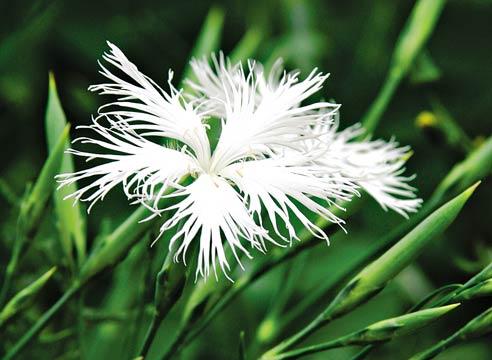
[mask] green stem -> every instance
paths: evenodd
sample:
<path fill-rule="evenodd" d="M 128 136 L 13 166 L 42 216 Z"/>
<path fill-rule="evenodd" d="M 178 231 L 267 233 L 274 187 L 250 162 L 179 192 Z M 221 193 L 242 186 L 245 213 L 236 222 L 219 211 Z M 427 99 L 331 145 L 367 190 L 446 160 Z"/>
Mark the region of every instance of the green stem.
<path fill-rule="evenodd" d="M 148 353 L 148 352 L 162 321 L 165 317 L 165 314 L 161 314 L 156 311 L 152 318 L 151 322 L 146 333 L 143 344 L 140 351 L 139 350 L 139 355 L 143 358 L 145 358 Z"/>
<path fill-rule="evenodd" d="M 180 299 L 186 283 L 187 275 L 187 269 L 181 264 L 177 264 L 173 262 L 174 251 L 169 251 L 163 264 L 161 269 L 156 276 L 155 286 L 154 303 L 155 310 L 141 349 L 138 355 L 144 358 L 147 354 L 162 322 L 176 303 Z M 194 245 L 192 250 L 196 250 L 196 245 Z M 178 225 L 181 229 L 182 224 Z"/>
<path fill-rule="evenodd" d="M 191 327 L 190 324 L 183 324 L 185 325 L 181 326 L 178 332 L 178 335 L 172 343 L 168 350 L 161 358 L 161 360 L 169 360 L 174 358 L 174 355 L 178 354 L 181 350 L 183 346 L 186 342 L 186 338 L 189 332 Z"/>
<path fill-rule="evenodd" d="M 381 117 L 385 111 L 399 84 L 401 80 L 402 76 L 401 72 L 397 71 L 391 71 L 388 75 L 380 91 L 361 121 L 366 131 L 364 135 L 373 133 Z"/>
<path fill-rule="evenodd" d="M 15 246 L 11 257 L 7 266 L 3 283 L 0 292 L 0 308 L 2 308 L 6 301 L 8 293 L 10 289 L 14 273 L 17 267 L 18 262 L 20 253 L 17 246 Z"/>
<path fill-rule="evenodd" d="M 352 336 L 350 335 L 344 336 L 334 340 L 327 342 L 310 346 L 305 347 L 276 355 L 275 354 L 269 355 L 268 353 L 263 356 L 261 360 L 278 360 L 293 359 L 291 358 L 297 359 L 310 354 L 316 353 L 330 349 L 350 345 L 350 341 L 346 341 Z"/>
<path fill-rule="evenodd" d="M 296 351 L 280 354 L 285 350 L 297 344 L 305 339 L 310 335 L 320 328 L 329 323 L 333 319 L 325 316 L 325 311 L 319 315 L 305 327 L 303 329 L 270 350 L 263 355 L 262 358 L 267 359 L 282 359 L 287 358 L 294 357 L 298 355 Z M 291 354 L 292 352 L 294 356 L 282 357 L 280 355 L 287 355 Z M 332 342 L 325 344 L 325 345 L 333 343 Z M 309 351 L 306 355 L 310 353 Z M 337 340 L 333 341 L 336 342 Z"/>
<path fill-rule="evenodd" d="M 34 337 L 38 334 L 57 312 L 80 290 L 81 286 L 79 283 L 75 283 L 72 287 L 70 287 L 54 305 L 44 313 L 32 327 L 22 337 L 8 352 L 2 360 L 10 360 L 16 358 L 21 350 L 32 341 Z"/>
<path fill-rule="evenodd" d="M 410 358 L 410 360 L 425 360 L 434 358 L 436 356 L 451 346 L 458 342 L 462 332 L 457 332 L 446 339 L 442 340 L 432 347 L 427 350 L 416 355 Z"/>
<path fill-rule="evenodd" d="M 365 347 L 360 351 L 353 357 L 349 360 L 361 360 L 365 358 L 369 353 L 373 351 L 376 347 L 372 345 L 369 345 Z"/>

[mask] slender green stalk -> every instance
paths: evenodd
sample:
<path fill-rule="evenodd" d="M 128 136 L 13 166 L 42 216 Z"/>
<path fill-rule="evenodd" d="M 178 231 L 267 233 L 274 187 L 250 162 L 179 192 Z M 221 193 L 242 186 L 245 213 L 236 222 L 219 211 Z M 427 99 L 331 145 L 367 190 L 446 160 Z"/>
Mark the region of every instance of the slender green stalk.
<path fill-rule="evenodd" d="M 152 317 L 151 322 L 148 328 L 141 348 L 139 352 L 139 356 L 143 358 L 146 356 L 149 350 L 153 340 L 159 328 L 161 323 L 164 318 L 161 314 L 157 313 L 153 316 Z"/>
<path fill-rule="evenodd" d="M 390 72 L 376 98 L 371 105 L 369 109 L 362 119 L 362 123 L 367 133 L 372 133 L 375 129 L 379 121 L 389 104 L 401 80 L 401 74 L 394 72 Z"/>
<path fill-rule="evenodd" d="M 34 300 L 34 299 L 43 288 L 56 271 L 56 267 L 53 267 L 33 282 L 24 288 L 13 297 L 5 306 L 0 312 L 0 328 L 6 324 L 9 320 L 29 306 Z"/>
<path fill-rule="evenodd" d="M 362 122 L 367 134 L 373 133 L 399 84 L 409 71 L 411 66 L 432 33 L 443 8 L 445 3 L 445 0 L 419 0 L 414 6 L 411 14 L 406 23 L 404 28 L 400 34 L 393 53 L 389 71 L 380 92 L 363 118 Z"/>
<path fill-rule="evenodd" d="M 139 352 L 139 356 L 145 358 L 150 348 L 160 326 L 162 322 L 181 296 L 186 282 L 187 274 L 185 266 L 181 263 L 176 263 L 172 260 L 174 253 L 170 251 L 167 256 L 161 269 L 157 275 L 156 280 L 154 302 L 154 313 L 144 339 L 142 347 Z"/>
<path fill-rule="evenodd" d="M 351 360 L 361 360 L 363 359 L 373 351 L 373 350 L 377 347 L 373 345 L 370 345 L 366 346 L 350 359 Z"/>
<path fill-rule="evenodd" d="M 245 339 L 245 335 L 244 331 L 241 331 L 240 334 L 239 343 L 239 347 L 238 356 L 239 360 L 246 360 L 246 350 Z"/>
<path fill-rule="evenodd" d="M 44 327 L 48 322 L 81 288 L 80 283 L 74 283 L 52 307 L 41 316 L 38 320 L 6 354 L 3 360 L 10 360 L 16 358 L 18 354 L 25 346 L 29 344 L 32 340 Z"/>
<path fill-rule="evenodd" d="M 316 345 L 306 347 L 299 349 L 294 350 L 270 357 L 265 357 L 261 359 L 268 360 L 274 360 L 295 359 L 315 353 L 327 350 L 346 346 L 351 345 L 350 341 L 350 334 L 331 341 Z"/>

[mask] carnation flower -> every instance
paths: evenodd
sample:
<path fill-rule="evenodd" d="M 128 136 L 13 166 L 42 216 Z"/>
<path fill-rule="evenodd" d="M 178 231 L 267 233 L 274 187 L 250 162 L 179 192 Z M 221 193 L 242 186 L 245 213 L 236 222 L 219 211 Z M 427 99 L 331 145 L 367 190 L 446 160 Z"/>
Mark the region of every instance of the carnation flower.
<path fill-rule="evenodd" d="M 240 64 L 231 65 L 222 55 L 218 58 L 213 57 L 213 67 L 205 60 L 195 60 L 192 64 L 197 81 L 190 83 L 193 92 L 186 94 L 172 86 L 173 74 L 170 70 L 167 91 L 137 69 L 115 45 L 108 43 L 111 50 L 102 57 L 112 68 L 100 63 L 101 73 L 108 81 L 88 88 L 100 94 L 114 96 L 115 100 L 101 107 L 89 126 L 94 136 L 77 138 L 74 142 L 92 144 L 91 150 L 69 149 L 69 153 L 100 163 L 77 172 L 59 175 L 60 187 L 86 178 L 93 181 L 66 197 L 90 203 L 88 211 L 112 189 L 121 185 L 130 202 L 146 206 L 153 213 L 148 219 L 163 215 L 161 233 L 174 229 L 169 246 L 177 260 L 185 257 L 191 242 L 198 242 L 197 275 L 208 276 L 212 267 L 217 277 L 216 264 L 227 274 L 231 269 L 225 250 L 226 243 L 240 265 L 242 256 L 251 257 L 251 248 L 265 252 L 268 243 L 282 245 L 299 239 L 291 220 L 295 217 L 315 236 L 327 240 L 326 233 L 312 222 L 309 212 L 341 226 L 345 223 L 330 210 L 330 206 L 339 206 L 340 201 L 349 201 L 362 187 L 383 205 L 405 215 L 418 207 L 420 200 L 412 199 L 415 190 L 406 183 L 411 179 L 401 176 L 405 148 L 399 148 L 395 142 L 371 141 L 351 142 L 361 131 L 357 126 L 338 133 L 336 121 L 339 105 L 325 101 L 305 104 L 305 100 L 320 90 L 327 77 L 315 69 L 302 81 L 297 73 L 282 72 L 279 64 L 267 75 L 258 63 L 249 60 L 246 69 Z M 208 135 L 209 123 L 215 118 L 220 119 L 221 129 L 217 145 L 213 147 Z"/>

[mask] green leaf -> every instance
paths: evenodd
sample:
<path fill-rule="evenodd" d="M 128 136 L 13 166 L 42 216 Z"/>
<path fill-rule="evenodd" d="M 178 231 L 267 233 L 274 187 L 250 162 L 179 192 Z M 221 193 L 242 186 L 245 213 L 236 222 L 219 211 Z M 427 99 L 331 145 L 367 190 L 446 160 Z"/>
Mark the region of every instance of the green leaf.
<path fill-rule="evenodd" d="M 44 286 L 56 271 L 56 267 L 53 267 L 36 280 L 27 286 L 15 295 L 5 306 L 0 313 L 0 328 L 5 325 L 8 320 L 31 305 L 35 299 L 36 295 L 41 291 Z"/>
<path fill-rule="evenodd" d="M 28 235 L 34 231 L 43 215 L 46 204 L 56 185 L 55 177 L 59 172 L 64 155 L 65 146 L 68 139 L 70 125 L 66 125 L 58 138 L 35 183 L 28 195 L 26 199 L 21 206 L 21 212 L 20 216 L 25 233 Z"/>
<path fill-rule="evenodd" d="M 85 258 L 86 248 L 85 221 L 79 202 L 74 203 L 70 201 L 63 200 L 66 196 L 77 191 L 77 185 L 73 183 L 62 188 L 54 192 L 54 203 L 58 221 L 57 226 L 60 234 L 61 244 L 67 258 L 71 260 L 73 256 L 72 250 L 74 246 L 77 253 L 78 263 L 81 265 Z M 49 90 L 45 121 L 48 149 L 51 153 L 56 145 L 56 141 L 62 132 L 67 123 L 57 92 L 54 76 L 51 72 L 49 75 Z M 60 167 L 60 173 L 70 173 L 74 172 L 73 158 L 71 154 L 65 154 Z M 64 150 L 68 149 L 69 143 L 69 139 L 67 139 Z"/>

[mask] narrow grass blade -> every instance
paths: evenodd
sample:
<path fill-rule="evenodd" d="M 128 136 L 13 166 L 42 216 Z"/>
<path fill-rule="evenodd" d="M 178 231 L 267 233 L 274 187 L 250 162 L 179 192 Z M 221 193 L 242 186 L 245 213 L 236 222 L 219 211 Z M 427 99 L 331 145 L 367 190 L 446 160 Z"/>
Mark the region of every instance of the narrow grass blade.
<path fill-rule="evenodd" d="M 63 201 L 64 197 L 77 191 L 77 185 L 73 183 L 54 192 L 54 202 L 56 214 L 58 219 L 57 224 L 63 249 L 67 258 L 71 259 L 73 255 L 72 248 L 76 249 L 78 262 L 80 265 L 84 261 L 86 250 L 85 219 L 79 202 L 73 203 L 69 201 Z M 56 145 L 57 140 L 67 123 L 65 115 L 58 96 L 54 75 L 50 72 L 49 77 L 49 87 L 48 98 L 45 119 L 46 134 L 49 152 L 53 151 Z M 60 173 L 70 173 L 74 172 L 73 158 L 71 154 L 65 154 L 60 167 Z M 69 139 L 66 140 L 65 150 L 69 145 Z"/>
<path fill-rule="evenodd" d="M 16 294 L 3 308 L 0 313 L 0 328 L 7 323 L 7 321 L 31 305 L 35 298 L 55 272 L 57 267 L 53 267 L 45 273 L 40 277 Z"/>

